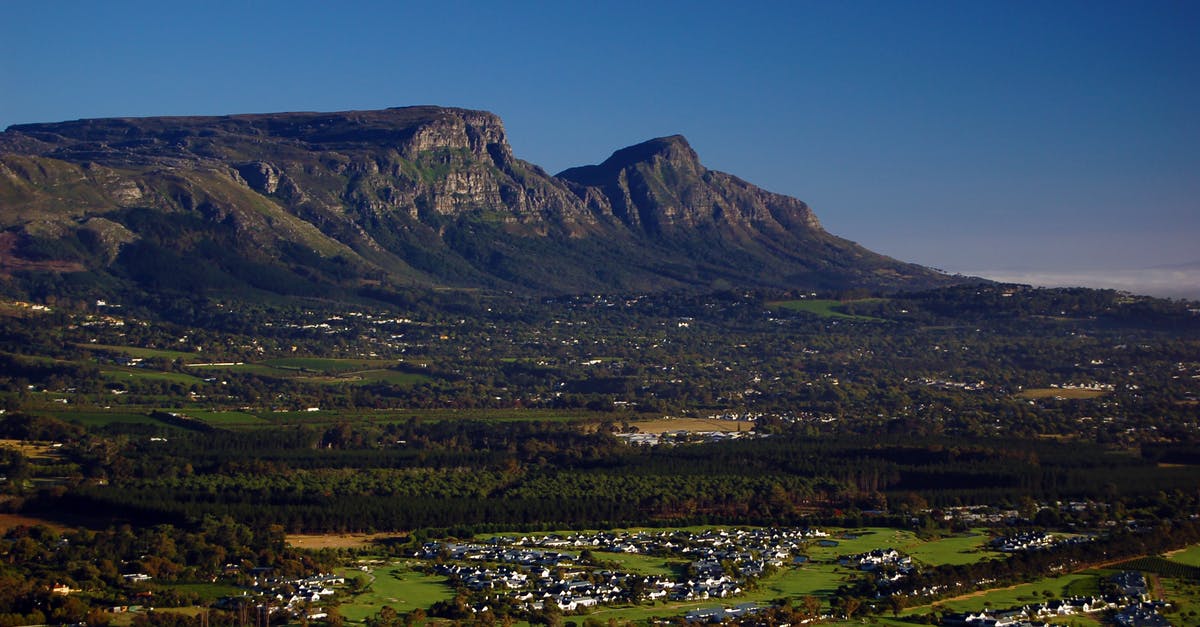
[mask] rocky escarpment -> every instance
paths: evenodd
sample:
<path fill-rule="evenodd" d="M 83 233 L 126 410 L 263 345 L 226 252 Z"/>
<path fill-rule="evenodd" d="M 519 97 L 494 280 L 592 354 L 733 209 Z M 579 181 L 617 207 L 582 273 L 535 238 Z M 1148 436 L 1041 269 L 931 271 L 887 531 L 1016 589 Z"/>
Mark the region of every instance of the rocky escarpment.
<path fill-rule="evenodd" d="M 675 135 L 649 141 L 617 151 L 601 164 L 572 168 L 558 174 L 562 178 L 588 189 L 579 195 L 601 212 L 615 215 L 628 227 L 659 235 L 684 234 L 697 228 L 717 228 L 745 236 L 794 230 L 822 231 L 819 221 L 805 203 L 796 199 L 766 192 L 735 177 L 706 169 L 684 137 Z"/>
<path fill-rule="evenodd" d="M 672 135 L 620 150 L 598 165 L 573 168 L 555 177 L 513 155 L 501 119 L 487 112 L 435 107 L 412 107 L 373 111 L 83 120 L 15 126 L 0 134 L 0 226 L 13 242 L 10 255 L 57 259 L 98 274 L 160 288 L 172 278 L 146 268 L 184 266 L 193 285 L 312 292 L 419 284 L 522 288 L 557 292 L 605 289 L 647 289 L 708 284 L 716 278 L 747 284 L 799 287 L 855 286 L 900 287 L 936 284 L 948 280 L 934 272 L 877 255 L 825 232 L 808 206 L 799 200 L 766 192 L 738 178 L 706 169 L 684 138 Z"/>

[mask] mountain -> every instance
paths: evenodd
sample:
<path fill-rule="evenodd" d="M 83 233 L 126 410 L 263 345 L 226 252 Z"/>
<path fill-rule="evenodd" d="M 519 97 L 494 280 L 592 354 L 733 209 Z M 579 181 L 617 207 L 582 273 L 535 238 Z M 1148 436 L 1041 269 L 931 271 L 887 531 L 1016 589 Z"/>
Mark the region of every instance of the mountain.
<path fill-rule="evenodd" d="M 112 289 L 215 291 L 263 290 L 285 294 L 330 295 L 400 290 L 410 286 L 484 288 L 556 293 L 607 290 L 652 290 L 720 284 L 818 289 L 841 288 L 903 289 L 947 284 L 954 279 L 917 265 L 901 263 L 825 232 L 809 207 L 799 200 L 765 191 L 736 177 L 705 168 L 685 139 L 677 134 L 621 149 L 598 165 L 571 168 L 556 176 L 514 157 L 500 119 L 489 112 L 424 106 L 371 111 L 103 119 L 12 126 L 0 135 L 0 279 L 21 289 Z"/>

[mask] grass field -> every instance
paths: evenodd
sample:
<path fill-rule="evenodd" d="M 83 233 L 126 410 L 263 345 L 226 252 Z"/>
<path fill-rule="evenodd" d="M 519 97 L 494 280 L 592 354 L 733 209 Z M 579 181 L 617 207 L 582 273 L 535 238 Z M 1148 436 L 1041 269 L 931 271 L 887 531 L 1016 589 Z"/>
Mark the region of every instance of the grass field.
<path fill-rule="evenodd" d="M 1168 617 L 1172 625 L 1179 627 L 1195 627 L 1200 626 L 1200 585 L 1193 581 L 1169 578 L 1161 578 L 1164 598 L 1172 603 L 1178 610 Z"/>
<path fill-rule="evenodd" d="M 180 383 L 186 385 L 201 384 L 202 380 L 194 376 L 182 373 L 157 371 L 143 368 L 106 366 L 101 368 L 101 372 L 108 380 L 116 382 L 135 380 L 162 381 Z"/>
<path fill-rule="evenodd" d="M 188 367 L 197 372 L 205 373 L 216 372 L 245 373 L 270 376 L 280 378 L 284 378 L 294 376 L 294 372 L 287 371 L 260 364 L 248 363 L 225 365 L 201 364 L 188 364 Z"/>
<path fill-rule="evenodd" d="M 679 569 L 673 569 L 667 559 L 657 557 L 625 553 L 594 552 L 594 556 L 598 561 L 616 563 L 619 570 L 626 572 L 647 575 L 670 576 L 679 576 Z M 685 567 L 682 563 L 680 569 Z"/>
<path fill-rule="evenodd" d="M 309 376 L 296 376 L 295 380 L 315 383 L 334 384 L 341 384 L 348 383 L 356 385 L 365 385 L 377 383 L 385 383 L 400 386 L 410 386 L 433 381 L 430 377 L 424 375 L 384 369 L 375 369 L 371 370 L 343 371 L 336 374 Z"/>
<path fill-rule="evenodd" d="M 383 606 L 390 606 L 402 614 L 417 608 L 427 609 L 435 602 L 452 598 L 453 590 L 448 586 L 444 577 L 428 575 L 414 571 L 405 565 L 392 564 L 378 568 L 368 573 L 373 579 L 366 592 L 342 603 L 340 609 L 342 616 L 348 620 L 359 621 L 378 613 Z M 340 573 L 349 578 L 359 575 L 361 571 L 354 569 L 348 569 Z"/>
<path fill-rule="evenodd" d="M 984 548 L 990 538 L 982 533 L 974 533 L 953 536 L 931 541 L 919 541 L 914 545 L 906 545 L 896 548 L 909 554 L 916 560 L 926 564 L 935 565 L 957 565 L 974 563 L 985 559 L 998 558 L 1003 555 L 997 552 L 989 551 Z"/>
<path fill-rule="evenodd" d="M 245 373 L 322 384 L 348 384 L 361 385 L 384 383 L 400 386 L 410 386 L 432 381 L 431 377 L 418 373 L 410 373 L 387 369 L 396 361 L 372 359 L 296 358 L 277 358 L 261 362 L 230 365 L 191 365 L 196 369 L 234 373 Z"/>
<path fill-rule="evenodd" d="M 124 346 L 78 343 L 78 347 L 86 350 L 112 352 L 126 355 L 130 357 L 146 359 L 155 358 L 162 358 L 171 360 L 198 361 L 200 356 L 196 353 L 157 349 Z"/>
<path fill-rule="evenodd" d="M 802 300 L 778 301 L 768 303 L 769 307 L 798 311 L 829 318 L 854 319 L 852 320 L 879 322 L 884 321 L 884 319 L 866 316 L 848 314 L 838 310 L 838 307 L 849 302 L 879 302 L 883 299 L 867 299 L 859 301 L 845 301 L 814 299 L 800 299 Z"/>
<path fill-rule="evenodd" d="M 1107 394 L 1107 391 L 1099 390 L 1075 389 L 1051 388 L 1034 388 L 1022 391 L 1018 396 L 1022 398 L 1033 400 L 1051 398 L 1058 398 L 1074 400 L 1098 398 Z"/>
<path fill-rule="evenodd" d="M 88 427 L 100 427 L 114 423 L 129 424 L 142 424 L 159 426 L 172 429 L 178 428 L 164 423 L 147 415 L 128 411 L 115 410 L 113 411 L 64 411 L 50 412 L 53 416 L 59 419 L 78 423 Z"/>
<path fill-rule="evenodd" d="M 957 612 L 979 611 L 987 607 L 999 609 L 1019 606 L 1036 601 L 1043 601 L 1049 598 L 1063 598 L 1073 594 L 1094 593 L 1096 590 L 1098 573 L 1094 572 L 1084 572 L 1057 577 L 1047 578 L 1029 583 L 1002 588 L 977 592 L 936 603 L 946 611 Z M 908 615 L 927 613 L 931 606 L 921 606 L 904 611 Z"/>
<path fill-rule="evenodd" d="M 325 425 L 342 421 L 384 423 L 402 422 L 414 419 L 429 422 L 448 420 L 472 420 L 502 422 L 571 422 L 597 419 L 597 413 L 581 410 L 577 411 L 545 409 L 489 409 L 469 410 L 447 409 L 431 409 L 414 411 L 398 411 L 350 410 L 309 412 L 305 411 L 275 412 L 263 415 L 268 421 L 291 424 Z M 619 415 L 604 413 L 604 417 L 619 419 Z"/>
<path fill-rule="evenodd" d="M 176 583 L 164 584 L 156 587 L 163 589 L 175 590 L 180 592 L 193 593 L 198 595 L 202 600 L 210 602 L 215 601 L 223 597 L 236 596 L 241 595 L 244 589 L 237 586 L 216 583 L 202 582 L 196 583 Z"/>
<path fill-rule="evenodd" d="M 771 599 L 785 596 L 798 597 L 809 595 L 824 597 L 831 595 L 841 585 L 847 582 L 851 575 L 851 571 L 829 564 L 807 564 L 799 568 L 787 569 L 776 575 L 760 582 L 760 589 L 768 592 L 768 598 Z"/>
<path fill-rule="evenodd" d="M 215 411 L 186 409 L 184 413 L 191 417 L 218 428 L 225 428 L 241 426 L 265 426 L 272 423 L 255 415 L 243 412 L 231 411 Z"/>
<path fill-rule="evenodd" d="M 1166 555 L 1169 560 L 1178 563 L 1193 566 L 1200 567 L 1200 545 L 1196 545 L 1180 551 L 1174 551 Z"/>
<path fill-rule="evenodd" d="M 313 358 L 279 358 L 262 361 L 262 364 L 274 368 L 329 373 L 357 371 L 384 368 L 395 364 L 397 362 L 390 360 L 365 359 Z"/>

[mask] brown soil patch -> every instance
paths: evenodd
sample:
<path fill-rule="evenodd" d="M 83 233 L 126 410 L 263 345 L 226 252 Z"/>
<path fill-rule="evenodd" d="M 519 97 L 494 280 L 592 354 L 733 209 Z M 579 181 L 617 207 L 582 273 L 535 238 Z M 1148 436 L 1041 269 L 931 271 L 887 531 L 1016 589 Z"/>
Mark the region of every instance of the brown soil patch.
<path fill-rule="evenodd" d="M 77 272 L 86 270 L 82 263 L 71 261 L 50 260 L 38 261 L 24 259 L 17 256 L 15 251 L 18 240 L 16 233 L 1 233 L 0 238 L 0 277 L 11 278 L 11 272 L 24 271 Z"/>
<path fill-rule="evenodd" d="M 292 546 L 299 549 L 317 550 L 322 549 L 352 549 L 365 548 L 380 541 L 390 539 L 402 539 L 407 537 L 403 534 L 393 532 L 368 534 L 362 533 L 336 534 L 296 534 L 287 536 L 287 542 Z"/>
<path fill-rule="evenodd" d="M 42 526 L 61 532 L 70 529 L 58 523 L 42 519 L 16 514 L 12 514 L 0 513 L 0 532 L 6 532 L 14 528 L 23 526 L 27 527 Z"/>
<path fill-rule="evenodd" d="M 1067 400 L 1091 399 L 1100 397 L 1109 393 L 1104 390 L 1095 390 L 1075 388 L 1035 388 L 1024 391 L 1017 395 L 1022 398 L 1029 399 L 1036 399 L 1057 398 Z"/>
<path fill-rule="evenodd" d="M 0 439 L 0 448 L 8 448 L 17 450 L 24 456 L 32 460 L 43 459 L 51 459 L 59 456 L 58 448 L 51 444 L 11 439 Z"/>

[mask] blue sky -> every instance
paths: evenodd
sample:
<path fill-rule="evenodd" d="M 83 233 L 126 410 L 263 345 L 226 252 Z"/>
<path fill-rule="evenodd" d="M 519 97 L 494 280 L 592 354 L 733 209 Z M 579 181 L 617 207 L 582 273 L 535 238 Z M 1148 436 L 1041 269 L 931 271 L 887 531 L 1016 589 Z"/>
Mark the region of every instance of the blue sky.
<path fill-rule="evenodd" d="M 426 103 L 487 109 L 502 116 L 516 154 L 551 171 L 602 160 L 618 148 L 656 136 L 684 133 L 707 165 L 810 203 L 828 230 L 890 255 L 952 271 L 1107 272 L 1200 261 L 1200 1 L 1093 1 L 681 2 L 631 2 L 67 2 L 5 3 L 0 24 L 0 125 L 94 117 L 363 109 Z"/>

